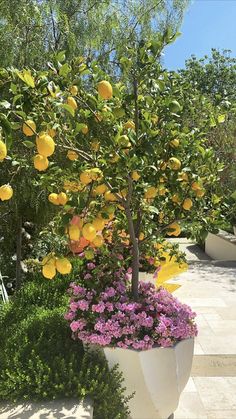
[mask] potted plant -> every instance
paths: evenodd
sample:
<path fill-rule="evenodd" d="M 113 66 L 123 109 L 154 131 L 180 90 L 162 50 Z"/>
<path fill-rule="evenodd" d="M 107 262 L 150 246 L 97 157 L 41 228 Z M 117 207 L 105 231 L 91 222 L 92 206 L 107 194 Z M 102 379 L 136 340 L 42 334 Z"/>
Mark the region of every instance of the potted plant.
<path fill-rule="evenodd" d="M 174 38 L 168 33 L 154 41 L 140 42 L 138 46 L 127 49 L 127 56 L 119 58 L 119 70 L 114 76 L 118 82 L 111 82 L 95 62 L 88 67 L 82 58 L 75 59 L 69 64 L 64 62 L 64 54 L 59 54 L 52 68 L 41 73 L 24 70 L 20 72 L 9 70 L 6 83 L 14 82 L 14 88 L 6 108 L 7 122 L 14 128 L 13 138 L 32 155 L 34 168 L 40 173 L 34 184 L 43 194 L 47 193 L 50 204 L 55 210 L 55 216 L 49 224 L 50 238 L 50 251 L 39 264 L 46 279 L 53 279 L 57 272 L 63 275 L 71 273 L 73 256 L 82 262 L 78 283 L 71 284 L 72 301 L 66 317 L 70 322 L 74 338 L 103 347 L 110 366 L 118 362 L 125 377 L 128 392 L 137 392 L 130 407 L 132 417 L 166 418 L 177 408 L 180 393 L 189 378 L 193 353 L 193 339 L 197 332 L 193 314 L 189 307 L 183 305 L 164 289 L 139 280 L 139 269 L 159 271 L 166 263 L 181 264 L 183 259 L 176 245 L 171 245 L 166 238 L 180 236 L 182 220 L 186 224 L 194 219 L 200 225 L 212 220 L 212 195 L 220 167 L 211 149 L 204 150 L 204 142 L 208 131 L 212 129 L 212 116 L 219 111 L 209 101 L 192 88 L 180 75 L 164 70 L 159 61 L 163 46 Z M 12 186 L 4 185 L 0 191 L 0 200 L 10 200 L 14 191 L 14 176 L 11 172 Z M 8 151 L 4 141 L 0 142 L 1 160 L 5 159 Z M 29 155 L 20 163 L 29 165 Z M 22 102 L 15 107 L 19 97 Z M 69 257 L 64 256 L 69 249 Z"/>

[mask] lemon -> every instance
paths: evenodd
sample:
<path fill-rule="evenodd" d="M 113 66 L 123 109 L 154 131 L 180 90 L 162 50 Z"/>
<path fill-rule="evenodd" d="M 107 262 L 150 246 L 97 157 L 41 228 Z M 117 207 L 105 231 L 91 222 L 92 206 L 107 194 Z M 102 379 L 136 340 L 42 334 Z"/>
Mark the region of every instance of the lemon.
<path fill-rule="evenodd" d="M 55 129 L 51 128 L 48 130 L 48 135 L 52 137 L 53 139 L 56 135 L 56 133 Z"/>
<path fill-rule="evenodd" d="M 110 157 L 109 161 L 112 163 L 116 163 L 120 158 L 120 156 L 116 153 L 111 153 L 109 157 Z"/>
<path fill-rule="evenodd" d="M 171 199 L 172 201 L 173 202 L 179 204 L 181 202 L 180 199 L 180 198 L 178 194 L 174 194 Z"/>
<path fill-rule="evenodd" d="M 72 266 L 70 262 L 67 258 L 59 258 L 57 259 L 56 260 L 56 267 L 57 271 L 63 275 L 69 274 L 71 271 L 72 270 Z"/>
<path fill-rule="evenodd" d="M 25 135 L 28 136 L 33 136 L 35 133 L 36 129 L 36 125 L 33 120 L 26 120 L 23 124 L 22 130 Z"/>
<path fill-rule="evenodd" d="M 131 177 L 134 181 L 138 181 L 140 178 L 141 177 L 137 171 L 133 171 L 131 175 Z"/>
<path fill-rule="evenodd" d="M 89 170 L 89 174 L 92 180 L 97 181 L 101 180 L 103 178 L 103 174 L 101 170 L 97 168 L 93 168 Z"/>
<path fill-rule="evenodd" d="M 50 193 L 52 194 L 49 194 L 48 198 L 49 202 L 55 205 L 59 205 L 58 194 L 54 193 Z"/>
<path fill-rule="evenodd" d="M 96 231 L 100 231 L 104 229 L 102 228 L 104 228 L 106 223 L 104 219 L 99 217 L 98 217 L 94 219 L 92 223 L 92 224 L 96 230 Z"/>
<path fill-rule="evenodd" d="M 183 205 L 182 205 L 185 210 L 190 210 L 193 205 L 193 203 L 191 199 L 190 198 L 186 198 L 183 203 Z"/>
<path fill-rule="evenodd" d="M 179 170 L 181 168 L 181 164 L 180 160 L 174 157 L 171 157 L 168 162 L 169 167 L 173 170 Z"/>
<path fill-rule="evenodd" d="M 11 199 L 13 195 L 13 190 L 11 186 L 6 184 L 7 185 L 2 185 L 0 188 L 0 199 L 3 201 Z"/>
<path fill-rule="evenodd" d="M 131 129 L 135 131 L 135 124 L 132 120 L 128 120 L 124 125 L 124 128 L 127 129 Z"/>
<path fill-rule="evenodd" d="M 145 196 L 144 194 L 145 199 L 149 199 L 157 197 L 156 196 L 158 191 L 157 190 L 155 187 L 149 187 L 145 192 Z"/>
<path fill-rule="evenodd" d="M 42 274 L 45 278 L 49 279 L 53 279 L 55 277 L 56 273 L 56 268 L 54 264 L 52 263 L 47 263 L 49 264 L 45 264 L 42 269 Z"/>
<path fill-rule="evenodd" d="M 52 138 L 52 137 L 47 134 L 43 133 L 36 138 L 36 142 L 37 148 L 38 153 L 45 157 L 47 157 L 51 156 L 54 152 L 55 148 L 55 144 L 53 139 Z"/>
<path fill-rule="evenodd" d="M 91 149 L 96 152 L 99 151 L 100 147 L 100 142 L 95 140 L 93 140 L 91 144 Z"/>
<path fill-rule="evenodd" d="M 180 143 L 178 139 L 173 139 L 175 140 L 170 141 L 170 145 L 175 148 L 179 147 L 179 143 Z"/>
<path fill-rule="evenodd" d="M 117 200 L 115 195 L 110 191 L 106 191 L 104 195 L 104 199 L 107 201 L 115 202 Z"/>
<path fill-rule="evenodd" d="M 139 239 L 140 241 L 144 240 L 145 236 L 143 232 L 142 231 L 139 235 Z"/>
<path fill-rule="evenodd" d="M 99 82 L 97 86 L 98 92 L 102 99 L 108 100 L 106 99 L 111 99 L 113 94 L 113 90 L 111 85 L 108 81 L 102 80 L 103 81 Z"/>
<path fill-rule="evenodd" d="M 63 192 L 62 192 L 58 194 L 58 201 L 60 205 L 65 205 L 67 203 L 68 199 L 67 195 Z"/>
<path fill-rule="evenodd" d="M 199 197 L 203 197 L 205 195 L 205 191 L 201 189 L 199 189 L 194 192 L 196 192 L 196 196 Z"/>
<path fill-rule="evenodd" d="M 69 96 L 67 99 L 67 104 L 74 110 L 76 110 L 78 106 L 76 101 L 75 100 L 72 96 Z"/>
<path fill-rule="evenodd" d="M 67 154 L 67 158 L 72 161 L 73 161 L 77 160 L 79 156 L 76 152 L 72 150 L 68 150 Z"/>
<path fill-rule="evenodd" d="M 179 172 L 178 179 L 178 180 L 182 181 L 186 181 L 187 182 L 189 180 L 188 175 L 186 172 L 181 172 L 180 174 Z"/>
<path fill-rule="evenodd" d="M 103 195 L 107 190 L 108 189 L 106 185 L 104 184 L 100 184 L 102 185 L 98 185 L 94 190 L 95 194 L 98 195 Z"/>
<path fill-rule="evenodd" d="M 181 233 L 181 229 L 179 225 L 179 224 L 174 222 L 174 223 L 171 224 L 167 227 L 172 231 L 168 231 L 167 234 L 169 236 L 175 236 L 177 237 Z"/>
<path fill-rule="evenodd" d="M 104 240 L 102 236 L 101 235 L 97 235 L 92 242 L 95 247 L 100 247 L 104 244 Z"/>
<path fill-rule="evenodd" d="M 39 171 L 44 171 L 48 168 L 49 164 L 48 158 L 38 154 L 34 156 L 33 160 L 35 169 L 37 169 Z"/>
<path fill-rule="evenodd" d="M 92 182 L 92 179 L 90 175 L 90 171 L 88 170 L 86 170 L 80 174 L 80 182 L 84 185 L 86 185 Z"/>
<path fill-rule="evenodd" d="M 83 128 L 81 130 L 84 135 L 86 135 L 89 131 L 89 129 L 87 125 L 85 124 Z"/>
<path fill-rule="evenodd" d="M 69 90 L 70 90 L 70 92 L 72 96 L 76 96 L 78 93 L 78 87 L 76 85 L 72 85 Z"/>
<path fill-rule="evenodd" d="M 4 160 L 7 155 L 7 149 L 5 144 L 1 139 L 0 142 L 0 161 Z"/>
<path fill-rule="evenodd" d="M 127 135 L 123 135 L 121 136 L 117 139 L 117 143 L 119 147 L 124 147 L 124 148 L 129 146 L 129 139 Z"/>
<path fill-rule="evenodd" d="M 86 259 L 88 260 L 92 260 L 94 257 L 94 251 L 92 249 L 88 249 L 86 250 L 85 250 L 84 254 Z"/>
<path fill-rule="evenodd" d="M 163 172 L 166 168 L 167 166 L 167 163 L 165 162 L 161 162 L 160 167 L 160 168 Z"/>
<path fill-rule="evenodd" d="M 96 236 L 96 231 L 95 226 L 90 223 L 88 223 L 84 225 L 82 229 L 82 233 L 84 238 L 89 241 L 93 241 Z"/>
<path fill-rule="evenodd" d="M 78 241 L 80 237 L 80 229 L 78 225 L 70 225 L 68 231 L 69 229 L 69 235 L 70 239 L 74 241 Z"/>
<path fill-rule="evenodd" d="M 197 190 L 201 190 L 201 184 L 198 182 L 193 182 L 191 186 L 192 190 L 197 191 Z"/>

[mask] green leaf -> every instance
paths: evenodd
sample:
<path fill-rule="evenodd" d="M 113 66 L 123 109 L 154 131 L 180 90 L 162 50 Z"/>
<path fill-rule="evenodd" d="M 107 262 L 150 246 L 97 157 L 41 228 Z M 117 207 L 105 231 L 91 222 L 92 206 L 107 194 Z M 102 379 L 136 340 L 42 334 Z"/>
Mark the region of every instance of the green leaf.
<path fill-rule="evenodd" d="M 72 107 L 67 104 L 59 104 L 60 107 L 64 109 L 71 114 L 71 116 L 75 117 L 73 116 L 75 116 L 75 111 Z"/>
<path fill-rule="evenodd" d="M 148 211 L 152 213 L 159 214 L 160 211 L 155 207 L 153 206 L 149 206 L 148 209 Z"/>
<path fill-rule="evenodd" d="M 6 116 L 6 115 L 1 113 L 0 116 L 0 125 L 2 126 L 3 130 L 6 134 L 6 135 L 10 135 L 12 130 L 11 125 Z"/>
<path fill-rule="evenodd" d="M 64 50 L 59 52 L 58 52 L 56 56 L 57 61 L 61 62 L 65 61 L 65 53 L 66 51 Z"/>
<path fill-rule="evenodd" d="M 0 102 L 0 107 L 7 109 L 8 109 L 12 106 L 11 105 L 8 101 L 4 100 Z"/>
<path fill-rule="evenodd" d="M 226 118 L 226 115 L 224 114 L 218 115 L 218 119 L 217 117 L 218 123 L 224 123 Z"/>
<path fill-rule="evenodd" d="M 22 144 L 28 148 L 34 148 L 35 147 L 35 143 L 32 142 L 28 140 L 27 140 L 23 142 L 24 143 Z"/>
<path fill-rule="evenodd" d="M 32 88 L 36 87 L 35 86 L 34 78 L 31 76 L 31 72 L 28 70 L 24 70 L 24 80 L 27 85 Z"/>
<path fill-rule="evenodd" d="M 64 77 L 68 77 L 66 76 L 71 72 L 71 68 L 69 64 L 67 63 L 66 63 L 62 65 L 59 70 L 59 75 Z"/>

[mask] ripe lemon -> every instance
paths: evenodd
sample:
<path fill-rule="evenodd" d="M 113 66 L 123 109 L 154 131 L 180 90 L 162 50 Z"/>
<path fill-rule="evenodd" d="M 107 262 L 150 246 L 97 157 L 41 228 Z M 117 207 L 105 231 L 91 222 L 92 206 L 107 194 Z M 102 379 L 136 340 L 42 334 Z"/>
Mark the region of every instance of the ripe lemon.
<path fill-rule="evenodd" d="M 174 194 L 171 199 L 172 201 L 173 202 L 179 204 L 181 202 L 180 199 L 180 198 L 178 194 Z"/>
<path fill-rule="evenodd" d="M 140 178 L 141 177 L 137 171 L 133 171 L 131 175 L 131 177 L 134 181 L 138 181 Z"/>
<path fill-rule="evenodd" d="M 113 90 L 111 85 L 108 81 L 102 80 L 104 81 L 99 82 L 97 86 L 98 92 L 102 99 L 108 100 L 106 99 L 111 99 L 113 94 Z"/>
<path fill-rule="evenodd" d="M 160 169 L 163 171 L 166 169 L 167 165 L 167 163 L 162 161 L 160 165 Z"/>
<path fill-rule="evenodd" d="M 201 190 L 201 184 L 198 182 L 193 182 L 191 186 L 191 189 L 195 191 L 200 190 Z"/>
<path fill-rule="evenodd" d="M 179 224 L 177 223 L 173 223 L 168 226 L 168 229 L 171 229 L 171 231 L 168 231 L 167 234 L 169 236 L 174 236 L 178 237 L 181 232 L 181 229 Z"/>
<path fill-rule="evenodd" d="M 158 190 L 157 192 L 157 188 L 153 187 L 149 187 L 145 192 L 145 196 L 144 194 L 145 199 L 149 199 L 154 198 L 156 197 Z"/>
<path fill-rule="evenodd" d="M 69 274 L 71 271 L 72 270 L 72 266 L 70 262 L 67 258 L 59 258 L 57 259 L 56 260 L 56 267 L 57 271 L 63 275 Z"/>
<path fill-rule="evenodd" d="M 201 189 L 199 189 L 195 191 L 197 197 L 203 197 L 205 195 L 205 191 Z"/>
<path fill-rule="evenodd" d="M 7 185 L 2 185 L 0 188 L 0 199 L 3 201 L 11 199 L 13 195 L 13 190 L 11 186 L 6 184 Z"/>
<path fill-rule="evenodd" d="M 97 168 L 93 168 L 89 170 L 89 173 L 92 180 L 94 180 L 98 181 L 102 179 L 103 178 L 103 174 L 101 170 Z"/>
<path fill-rule="evenodd" d="M 72 150 L 68 150 L 67 154 L 67 158 L 72 161 L 73 161 L 77 160 L 79 156 L 76 152 Z"/>
<path fill-rule="evenodd" d="M 171 157 L 168 162 L 169 167 L 173 170 L 179 170 L 181 168 L 181 164 L 180 160 L 174 157 Z"/>
<path fill-rule="evenodd" d="M 68 198 L 66 194 L 63 192 L 62 192 L 58 194 L 58 201 L 60 205 L 64 205 L 68 202 Z"/>
<path fill-rule="evenodd" d="M 184 209 L 188 211 L 189 210 L 190 210 L 193 205 L 193 203 L 191 199 L 190 198 L 186 198 L 183 203 L 183 205 L 182 205 Z"/>
<path fill-rule="evenodd" d="M 140 241 L 144 240 L 145 236 L 143 232 L 142 231 L 139 235 L 139 241 Z"/>
<path fill-rule="evenodd" d="M 186 181 L 187 182 L 189 180 L 188 175 L 186 172 L 182 172 L 178 174 L 178 180 L 182 181 Z"/>
<path fill-rule="evenodd" d="M 97 235 L 92 242 L 95 247 L 100 247 L 104 244 L 104 240 L 102 236 L 101 235 Z"/>
<path fill-rule="evenodd" d="M 82 234 L 85 239 L 89 241 L 93 241 L 96 236 L 96 231 L 95 226 L 90 223 L 88 223 L 84 225 L 82 230 Z"/>
<path fill-rule="evenodd" d="M 71 91 L 69 92 L 73 95 L 71 96 L 76 96 L 78 93 L 78 87 L 76 85 L 72 85 L 69 90 Z"/>
<path fill-rule="evenodd" d="M 55 277 L 56 273 L 56 268 L 54 264 L 52 263 L 47 263 L 49 264 L 45 264 L 42 269 L 42 274 L 45 278 L 49 279 L 53 279 Z"/>
<path fill-rule="evenodd" d="M 170 141 L 170 145 L 175 148 L 179 147 L 179 143 L 180 143 L 178 139 L 173 139 L 175 140 Z"/>
<path fill-rule="evenodd" d="M 50 193 L 52 194 L 49 194 L 48 198 L 49 202 L 55 205 L 59 205 L 58 194 L 54 193 Z"/>
<path fill-rule="evenodd" d="M 87 125 L 85 124 L 83 128 L 82 127 L 81 131 L 85 136 L 89 131 L 89 129 Z"/>
<path fill-rule="evenodd" d="M 22 130 L 25 135 L 28 136 L 33 136 L 35 133 L 36 129 L 36 125 L 33 120 L 26 120 L 23 124 Z"/>
<path fill-rule="evenodd" d="M 76 110 L 78 106 L 76 101 L 75 100 L 72 96 L 69 96 L 67 99 L 67 104 L 74 110 Z"/>
<path fill-rule="evenodd" d="M 135 130 L 135 124 L 132 120 L 128 120 L 124 125 L 125 130 L 126 129 L 130 129 Z"/>
<path fill-rule="evenodd" d="M 35 169 L 37 169 L 39 171 L 44 171 L 48 168 L 49 164 L 48 158 L 38 154 L 34 156 L 33 160 Z"/>
<path fill-rule="evenodd" d="M 104 194 L 107 190 L 108 189 L 106 185 L 104 184 L 100 184 L 102 185 L 98 185 L 94 190 L 94 191 L 96 195 L 100 195 Z"/>
<path fill-rule="evenodd" d="M 70 224 L 68 231 L 69 229 L 69 235 L 70 239 L 74 241 L 78 241 L 80 237 L 80 229 L 78 225 L 72 224 L 71 226 Z"/>
<path fill-rule="evenodd" d="M 104 229 L 102 228 L 104 228 L 106 223 L 104 219 L 99 217 L 98 217 L 94 219 L 92 223 L 92 224 L 96 230 L 96 231 L 100 231 Z"/>
<path fill-rule="evenodd" d="M 47 157 L 51 156 L 54 152 L 55 148 L 55 144 L 53 139 L 52 138 L 52 137 L 47 134 L 43 133 L 36 138 L 36 142 L 38 153 L 45 157 Z"/>
<path fill-rule="evenodd" d="M 86 185 L 92 182 L 92 179 L 90 175 L 90 171 L 88 170 L 86 170 L 80 174 L 80 182 L 84 185 Z"/>
<path fill-rule="evenodd" d="M 91 146 L 90 146 L 92 150 L 96 152 L 99 151 L 100 147 L 100 142 L 95 140 L 93 142 L 92 140 Z"/>
<path fill-rule="evenodd" d="M 0 142 L 0 161 L 4 160 L 7 155 L 7 149 L 5 144 L 1 139 Z"/>
<path fill-rule="evenodd" d="M 107 201 L 115 202 L 117 200 L 115 195 L 110 191 L 106 191 L 104 195 L 104 199 Z"/>

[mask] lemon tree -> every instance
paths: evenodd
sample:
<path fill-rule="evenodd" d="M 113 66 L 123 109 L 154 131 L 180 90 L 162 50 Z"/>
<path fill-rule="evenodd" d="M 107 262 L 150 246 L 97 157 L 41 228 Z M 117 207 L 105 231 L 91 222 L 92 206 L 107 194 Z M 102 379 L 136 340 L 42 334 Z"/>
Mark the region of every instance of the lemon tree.
<path fill-rule="evenodd" d="M 49 202 L 56 214 L 51 232 L 51 257 L 41 262 L 43 276 L 50 279 L 58 272 L 65 274 L 71 270 L 70 261 L 58 249 L 53 238 L 59 235 L 66 255 L 69 251 L 75 254 L 84 249 L 86 258 L 90 260 L 98 250 L 106 253 L 112 243 L 112 253 L 117 247 L 128 259 L 132 267 L 132 295 L 137 299 L 140 256 L 150 257 L 155 248 L 155 266 L 159 266 L 165 257 L 163 241 L 167 237 L 179 237 L 183 225 L 198 228 L 214 224 L 221 198 L 217 194 L 217 183 L 222 166 L 215 156 L 212 149 L 204 147 L 207 137 L 213 131 L 212 120 L 219 111 L 211 102 L 189 86 L 179 75 L 163 69 L 158 59 L 164 44 L 174 41 L 172 35 L 168 32 L 164 37 L 160 36 L 157 41 L 140 42 L 135 48 L 128 49 L 126 56 L 120 58 L 119 66 L 120 72 L 119 80 L 112 80 L 94 61 L 88 66 L 81 56 L 68 63 L 58 61 L 53 68 L 42 72 L 7 70 L 2 77 L 6 88 L 10 89 L 10 96 L 3 110 L 5 121 L 11 128 L 11 146 L 6 128 L 2 125 L 1 159 L 3 167 L 6 159 L 11 159 L 14 154 L 16 140 L 25 148 L 25 153 L 40 186 L 47 194 Z M 14 194 L 14 178 L 11 185 Z"/>

